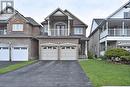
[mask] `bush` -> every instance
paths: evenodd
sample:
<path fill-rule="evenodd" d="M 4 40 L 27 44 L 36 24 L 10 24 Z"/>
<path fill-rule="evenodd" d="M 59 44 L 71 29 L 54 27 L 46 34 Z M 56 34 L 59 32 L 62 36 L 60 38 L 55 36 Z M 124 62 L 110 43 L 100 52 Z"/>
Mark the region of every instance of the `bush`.
<path fill-rule="evenodd" d="M 110 58 L 115 57 L 113 58 L 117 57 L 121 58 L 121 56 L 130 56 L 130 53 L 124 49 L 118 48 L 112 48 L 114 49 L 110 49 L 105 52 L 105 56 L 108 58 Z"/>
<path fill-rule="evenodd" d="M 125 60 L 129 61 L 130 60 L 130 56 L 121 56 L 122 59 Z"/>
<path fill-rule="evenodd" d="M 107 58 L 104 56 L 102 56 L 98 57 L 102 59 L 102 60 L 106 60 Z"/>
<path fill-rule="evenodd" d="M 89 51 L 88 52 L 88 59 L 93 59 L 94 57 L 93 53 Z"/>

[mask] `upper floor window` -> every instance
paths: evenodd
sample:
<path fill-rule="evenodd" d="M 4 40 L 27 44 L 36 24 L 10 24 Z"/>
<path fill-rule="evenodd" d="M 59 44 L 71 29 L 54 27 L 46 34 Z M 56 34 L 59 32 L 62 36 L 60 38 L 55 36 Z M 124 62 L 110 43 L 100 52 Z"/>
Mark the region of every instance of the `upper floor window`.
<path fill-rule="evenodd" d="M 43 29 L 44 33 L 46 33 L 48 32 L 48 25 L 44 25 L 44 29 L 43 27 L 44 31 Z"/>
<path fill-rule="evenodd" d="M 83 28 L 81 27 L 78 27 L 74 28 L 74 34 L 83 34 Z"/>
<path fill-rule="evenodd" d="M 130 18 L 130 12 L 124 12 L 124 18 L 126 19 Z"/>
<path fill-rule="evenodd" d="M 23 31 L 23 24 L 13 24 L 12 31 Z"/>

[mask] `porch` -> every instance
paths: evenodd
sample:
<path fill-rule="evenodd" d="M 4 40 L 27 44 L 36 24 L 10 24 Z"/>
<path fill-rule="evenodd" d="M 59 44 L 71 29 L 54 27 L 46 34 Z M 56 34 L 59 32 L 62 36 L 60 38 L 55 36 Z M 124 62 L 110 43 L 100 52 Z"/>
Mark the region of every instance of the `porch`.
<path fill-rule="evenodd" d="M 114 19 L 109 19 L 104 22 L 101 27 L 100 34 L 100 39 L 101 39 L 108 36 L 109 37 L 130 37 L 130 20 L 128 19 L 120 19 L 116 18 Z"/>

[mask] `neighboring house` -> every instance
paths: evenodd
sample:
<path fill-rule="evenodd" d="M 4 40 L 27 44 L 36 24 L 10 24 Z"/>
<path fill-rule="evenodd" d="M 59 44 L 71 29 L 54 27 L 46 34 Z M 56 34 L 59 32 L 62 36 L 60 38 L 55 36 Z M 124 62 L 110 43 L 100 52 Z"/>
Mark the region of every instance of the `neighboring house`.
<path fill-rule="evenodd" d="M 15 61 L 26 61 L 30 59 L 33 59 L 38 58 L 38 40 L 34 38 L 36 36 L 40 34 L 40 28 L 41 26 L 30 17 L 25 17 L 16 10 L 11 6 L 6 6 L 6 8 L 1 10 L 0 15 L 0 61 L 10 61 L 8 60 Z M 10 0 L 8 3 L 12 4 L 12 3 Z"/>
<path fill-rule="evenodd" d="M 120 8 L 111 15 L 108 17 L 104 19 L 94 19 L 92 23 L 91 32 L 89 38 L 89 43 L 88 41 L 89 46 L 88 50 L 91 52 L 93 52 L 95 56 L 99 56 L 97 57 L 104 55 L 104 52 L 109 49 L 114 48 L 123 48 L 129 51 L 130 51 L 130 2 L 127 3 Z"/>
<path fill-rule="evenodd" d="M 41 35 L 37 37 L 39 41 L 39 54 L 40 60 L 76 60 L 80 57 L 82 58 L 86 58 L 86 54 L 85 51 L 87 38 L 86 37 L 86 31 L 87 25 L 80 20 L 71 13 L 69 11 L 65 10 L 64 11 L 59 8 L 58 8 L 48 16 L 44 19 L 46 20 L 42 22 L 43 28 L 41 32 Z"/>

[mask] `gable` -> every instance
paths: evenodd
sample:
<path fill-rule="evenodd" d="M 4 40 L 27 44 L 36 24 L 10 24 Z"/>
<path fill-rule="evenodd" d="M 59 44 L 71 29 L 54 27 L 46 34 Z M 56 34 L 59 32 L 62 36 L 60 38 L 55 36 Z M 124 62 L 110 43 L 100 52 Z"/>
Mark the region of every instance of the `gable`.
<path fill-rule="evenodd" d="M 122 8 L 122 9 L 111 17 L 109 18 L 124 18 L 125 14 L 123 13 L 128 12 L 130 15 L 130 8 Z"/>
<path fill-rule="evenodd" d="M 121 7 L 109 16 L 106 18 L 124 18 L 125 14 L 123 13 L 127 13 L 126 12 L 130 14 L 130 1 L 129 1 Z"/>
<path fill-rule="evenodd" d="M 28 22 L 21 14 L 17 13 L 7 21 L 11 22 L 10 21 L 13 23 L 23 23 Z"/>
<path fill-rule="evenodd" d="M 89 27 L 87 25 L 74 15 L 70 12 L 67 10 L 63 11 L 73 19 L 73 23 L 74 27 L 76 25 L 82 25 L 86 27 Z"/>
<path fill-rule="evenodd" d="M 95 19 L 92 24 L 91 30 L 90 34 L 91 33 L 98 27 L 98 25 L 95 21 Z"/>
<path fill-rule="evenodd" d="M 64 14 L 60 11 L 58 11 L 52 15 L 57 16 L 65 16 L 65 14 Z"/>
<path fill-rule="evenodd" d="M 70 16 L 65 13 L 62 9 L 58 8 L 57 9 L 50 14 L 50 15 L 45 18 L 45 20 L 49 19 L 49 17 L 53 15 L 54 16 L 67 16 L 68 18 L 72 18 Z"/>

